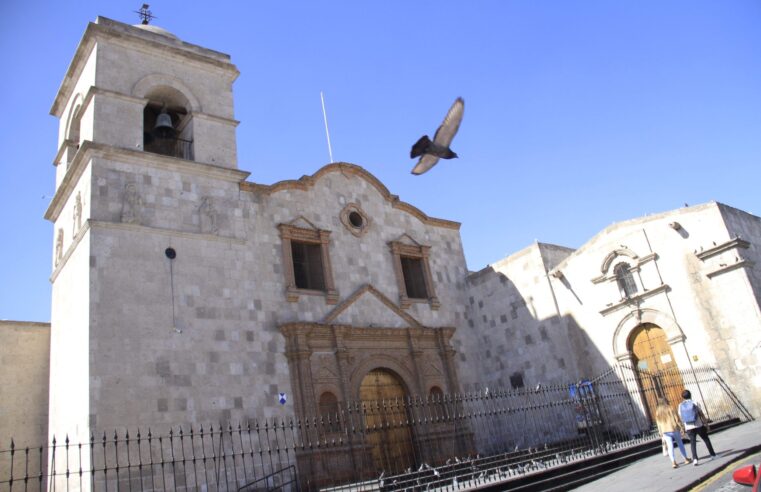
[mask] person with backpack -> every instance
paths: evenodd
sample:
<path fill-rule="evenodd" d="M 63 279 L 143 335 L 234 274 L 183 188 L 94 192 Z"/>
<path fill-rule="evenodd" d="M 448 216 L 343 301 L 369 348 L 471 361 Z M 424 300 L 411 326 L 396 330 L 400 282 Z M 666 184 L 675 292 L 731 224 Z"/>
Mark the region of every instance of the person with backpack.
<path fill-rule="evenodd" d="M 682 393 L 683 400 L 679 406 L 679 414 L 690 440 L 690 447 L 694 465 L 697 466 L 699 463 L 696 450 L 696 436 L 700 436 L 702 440 L 705 444 L 710 454 L 709 460 L 716 458 L 716 455 L 708 435 L 707 420 L 698 404 L 692 401 L 690 391 L 685 389 Z"/>

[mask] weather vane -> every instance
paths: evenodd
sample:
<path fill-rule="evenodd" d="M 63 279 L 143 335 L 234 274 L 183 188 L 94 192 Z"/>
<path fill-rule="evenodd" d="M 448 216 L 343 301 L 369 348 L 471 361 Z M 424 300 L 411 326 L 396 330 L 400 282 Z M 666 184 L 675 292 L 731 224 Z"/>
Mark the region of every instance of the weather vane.
<path fill-rule="evenodd" d="M 141 19 L 142 24 L 145 25 L 149 24 L 150 21 L 156 18 L 149 9 L 149 4 L 143 4 L 139 11 L 133 11 L 138 14 Z"/>

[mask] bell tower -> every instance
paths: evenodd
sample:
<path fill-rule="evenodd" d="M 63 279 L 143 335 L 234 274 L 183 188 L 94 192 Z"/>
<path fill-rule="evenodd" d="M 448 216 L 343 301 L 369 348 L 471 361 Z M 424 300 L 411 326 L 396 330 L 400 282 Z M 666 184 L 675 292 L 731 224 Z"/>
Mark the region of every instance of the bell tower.
<path fill-rule="evenodd" d="M 50 433 L 87 439 L 91 430 L 109 425 L 129 425 L 128 418 L 119 414 L 125 400 L 135 401 L 146 384 L 146 371 L 155 373 L 158 355 L 150 354 L 151 343 L 172 347 L 176 340 L 155 340 L 181 331 L 172 320 L 175 298 L 172 293 L 171 262 L 163 253 L 181 237 L 207 237 L 219 232 L 205 224 L 230 225 L 209 215 L 216 214 L 214 198 L 228 193 L 233 197 L 247 174 L 237 170 L 236 146 L 232 86 L 239 73 L 228 55 L 182 41 L 162 28 L 148 24 L 134 26 L 101 17 L 87 26 L 53 103 L 50 113 L 59 119 L 58 149 L 55 158 L 56 192 L 44 217 L 55 225 L 51 281 L 53 285 L 51 324 Z M 150 413 L 158 406 L 155 399 L 141 408 L 124 409 L 125 414 L 149 422 L 158 420 Z M 121 394 L 121 408 L 116 402 L 116 394 Z"/>
<path fill-rule="evenodd" d="M 184 42 L 162 28 L 148 24 L 131 26 L 98 16 L 96 21 L 88 26 L 65 76 L 51 109 L 51 114 L 59 118 L 59 152 L 55 159 L 57 170 L 57 185 L 61 183 L 80 146 L 86 141 L 127 149 L 161 154 L 192 161 L 236 169 L 235 129 L 238 122 L 233 119 L 232 84 L 239 74 L 228 55 Z"/>

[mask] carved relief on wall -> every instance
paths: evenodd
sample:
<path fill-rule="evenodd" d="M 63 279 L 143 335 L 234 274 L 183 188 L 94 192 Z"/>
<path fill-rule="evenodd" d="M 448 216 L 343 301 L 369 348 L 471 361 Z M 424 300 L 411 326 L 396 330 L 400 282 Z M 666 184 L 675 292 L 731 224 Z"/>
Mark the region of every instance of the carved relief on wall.
<path fill-rule="evenodd" d="M 73 218 L 73 237 L 81 229 L 82 221 L 83 204 L 82 203 L 81 192 L 78 192 L 75 199 Z"/>
<path fill-rule="evenodd" d="M 424 374 L 427 378 L 436 379 L 440 379 L 444 377 L 444 372 L 439 361 L 435 358 L 431 356 L 428 356 L 423 359 L 422 364 L 422 370 Z"/>
<path fill-rule="evenodd" d="M 55 266 L 58 266 L 63 256 L 63 244 L 64 236 L 63 229 L 59 228 L 57 232 L 56 238 L 55 249 Z"/>
<path fill-rule="evenodd" d="M 340 379 L 338 369 L 336 366 L 336 359 L 334 353 L 324 354 L 317 355 L 312 357 L 313 367 L 313 372 L 315 380 L 321 383 L 334 382 Z"/>
<path fill-rule="evenodd" d="M 140 224 L 140 217 L 143 202 L 139 194 L 135 183 L 128 183 L 125 187 L 123 197 L 121 217 L 121 222 L 132 224 Z"/>
<path fill-rule="evenodd" d="M 215 208 L 211 197 L 204 197 L 199 208 L 200 232 L 206 234 L 217 234 L 219 230 L 218 219 L 218 213 Z"/>

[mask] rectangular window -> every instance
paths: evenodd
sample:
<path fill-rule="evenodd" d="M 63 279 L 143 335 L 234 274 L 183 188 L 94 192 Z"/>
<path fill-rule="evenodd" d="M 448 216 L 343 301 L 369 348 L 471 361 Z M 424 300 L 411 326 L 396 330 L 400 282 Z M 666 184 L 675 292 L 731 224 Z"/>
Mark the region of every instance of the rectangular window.
<path fill-rule="evenodd" d="M 401 262 L 407 297 L 413 299 L 427 299 L 428 297 L 425 282 L 424 272 L 421 258 L 416 258 L 401 256 Z"/>
<path fill-rule="evenodd" d="M 392 254 L 395 274 L 399 291 L 399 306 L 403 309 L 409 308 L 412 303 L 421 303 L 426 302 L 435 310 L 439 308 L 440 304 L 436 294 L 429 264 L 430 247 L 421 245 L 407 236 L 408 241 L 415 244 L 408 244 L 398 241 L 388 243 Z"/>
<path fill-rule="evenodd" d="M 323 269 L 321 245 L 317 244 L 294 241 L 291 241 L 294 277 L 295 285 L 299 289 L 321 290 L 325 290 L 325 285 Z"/>
<path fill-rule="evenodd" d="M 289 302 L 297 302 L 300 295 L 324 295 L 327 304 L 336 304 L 338 300 L 338 293 L 335 287 L 332 275 L 329 249 L 330 239 L 330 232 L 313 227 L 307 228 L 297 227 L 290 224 L 279 224 L 282 245 L 283 263 L 286 297 Z M 310 225 L 306 219 L 301 218 Z"/>

